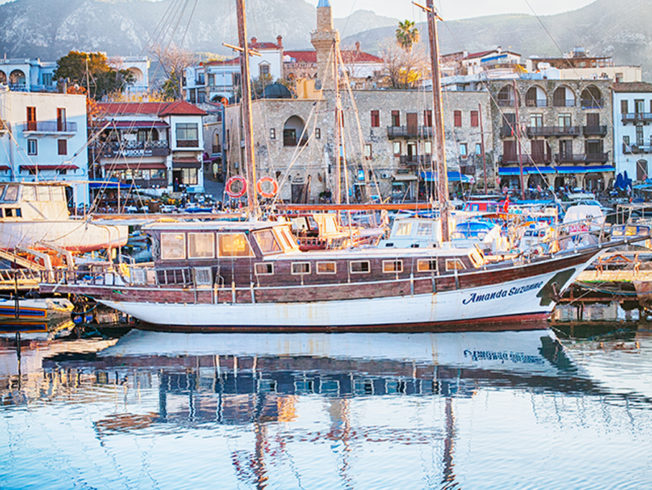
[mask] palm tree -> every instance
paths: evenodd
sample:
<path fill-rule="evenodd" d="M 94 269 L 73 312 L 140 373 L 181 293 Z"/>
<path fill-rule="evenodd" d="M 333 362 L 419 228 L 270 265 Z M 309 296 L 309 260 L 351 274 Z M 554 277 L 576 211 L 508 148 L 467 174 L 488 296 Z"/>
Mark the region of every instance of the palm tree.
<path fill-rule="evenodd" d="M 416 27 L 414 22 L 406 19 L 398 24 L 398 27 L 395 32 L 397 41 L 401 48 L 408 52 L 411 52 L 413 45 L 419 41 L 420 37 L 419 31 Z"/>

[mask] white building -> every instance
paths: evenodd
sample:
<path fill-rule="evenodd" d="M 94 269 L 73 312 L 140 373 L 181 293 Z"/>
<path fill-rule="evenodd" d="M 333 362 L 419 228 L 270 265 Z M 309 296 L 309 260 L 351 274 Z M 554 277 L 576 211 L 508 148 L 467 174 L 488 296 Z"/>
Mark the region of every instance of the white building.
<path fill-rule="evenodd" d="M 96 173 L 102 178 L 121 182 L 127 186 L 137 186 L 156 195 L 184 190 L 188 192 L 204 192 L 204 177 L 202 169 L 204 148 L 203 127 L 204 111 L 184 101 L 172 102 L 118 103 L 107 103 L 99 104 L 100 115 L 94 123 L 94 130 L 99 133 L 91 149 L 94 163 L 100 167 Z"/>
<path fill-rule="evenodd" d="M 239 56 L 228 60 L 212 61 L 195 66 L 187 68 L 184 74 L 184 88 L 187 101 L 192 103 L 213 102 L 220 102 L 223 98 L 228 100 L 234 96 L 240 84 L 240 65 Z M 273 82 L 283 77 L 283 51 L 282 36 L 278 35 L 276 43 L 270 42 L 259 42 L 254 36 L 249 44 L 249 48 L 255 50 L 260 56 L 254 55 L 250 56 L 250 70 L 252 80 L 264 76 L 269 76 Z"/>
<path fill-rule="evenodd" d="M 613 88 L 614 154 L 617 173 L 627 172 L 629 179 L 640 181 L 649 178 L 650 164 L 652 160 L 652 83 L 639 82 L 637 83 L 614 83 Z"/>
<path fill-rule="evenodd" d="M 86 147 L 87 137 L 87 118 L 86 97 L 82 95 L 47 93 L 13 92 L 6 89 L 0 92 L 0 181 L 78 181 L 74 186 L 74 200 L 77 205 L 88 204 L 88 160 Z"/>
<path fill-rule="evenodd" d="M 149 90 L 149 77 L 150 61 L 148 57 L 144 56 L 137 57 L 133 56 L 131 57 L 110 57 L 108 60 L 108 65 L 117 70 L 128 70 L 134 77 L 134 83 L 125 89 L 125 93 L 133 95 L 145 95 Z"/>
<path fill-rule="evenodd" d="M 57 86 L 53 76 L 57 66 L 56 62 L 44 62 L 39 59 L 0 59 L 0 85 L 6 85 L 12 91 L 31 92 L 56 91 Z"/>

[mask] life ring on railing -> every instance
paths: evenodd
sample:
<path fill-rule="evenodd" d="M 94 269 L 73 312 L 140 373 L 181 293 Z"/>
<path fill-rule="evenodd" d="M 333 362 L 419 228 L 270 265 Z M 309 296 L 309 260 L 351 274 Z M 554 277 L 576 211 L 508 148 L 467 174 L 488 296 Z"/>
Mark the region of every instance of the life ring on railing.
<path fill-rule="evenodd" d="M 247 184 L 245 178 L 239 175 L 229 177 L 225 185 L 225 191 L 228 196 L 232 198 L 239 198 L 245 195 L 247 191 Z M 234 190 L 233 187 L 235 183 L 240 183 L 241 188 L 237 191 Z"/>
<path fill-rule="evenodd" d="M 270 176 L 266 176 L 259 179 L 256 184 L 256 189 L 259 194 L 263 197 L 268 198 L 273 198 L 278 192 L 279 186 L 276 180 Z M 265 191 L 263 187 L 265 183 L 269 183 L 272 187 L 271 191 Z"/>

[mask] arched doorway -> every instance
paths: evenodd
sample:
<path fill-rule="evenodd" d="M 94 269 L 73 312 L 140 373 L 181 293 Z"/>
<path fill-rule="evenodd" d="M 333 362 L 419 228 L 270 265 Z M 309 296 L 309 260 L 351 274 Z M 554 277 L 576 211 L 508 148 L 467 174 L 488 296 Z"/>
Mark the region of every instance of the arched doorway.
<path fill-rule="evenodd" d="M 0 84 L 6 85 L 7 83 L 7 78 L 6 73 L 0 70 Z"/>
<path fill-rule="evenodd" d="M 604 180 L 602 174 L 598 173 L 590 173 L 585 175 L 584 182 L 584 186 L 585 190 L 592 192 L 601 192 L 605 189 L 605 185 Z"/>
<path fill-rule="evenodd" d="M 21 70 L 17 69 L 12 71 L 9 77 L 9 85 L 13 87 L 17 87 L 24 88 L 26 80 L 24 72 Z"/>
<path fill-rule="evenodd" d="M 532 86 L 526 93 L 526 106 L 531 107 L 545 107 L 548 105 L 547 96 L 546 92 L 542 88 L 538 86 Z"/>
<path fill-rule="evenodd" d="M 498 93 L 497 98 L 497 102 L 499 106 L 504 107 L 513 107 L 517 104 L 519 99 L 518 94 L 514 89 L 512 85 L 505 85 Z"/>
<path fill-rule="evenodd" d="M 553 107 L 572 107 L 576 105 L 576 97 L 574 92 L 569 87 L 565 86 L 560 86 L 554 91 L 553 96 Z"/>
<path fill-rule="evenodd" d="M 283 146 L 295 146 L 307 144 L 307 137 L 304 133 L 305 129 L 305 125 L 303 119 L 296 115 L 291 117 L 284 123 L 283 134 Z"/>
<path fill-rule="evenodd" d="M 582 91 L 581 96 L 581 107 L 586 109 L 587 108 L 603 108 L 603 100 L 601 91 L 594 85 L 590 85 Z"/>

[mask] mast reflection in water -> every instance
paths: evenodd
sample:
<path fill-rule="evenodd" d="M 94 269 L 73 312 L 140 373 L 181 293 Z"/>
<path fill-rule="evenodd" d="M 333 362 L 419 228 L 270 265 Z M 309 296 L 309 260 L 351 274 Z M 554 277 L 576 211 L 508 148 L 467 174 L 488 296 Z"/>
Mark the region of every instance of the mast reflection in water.
<path fill-rule="evenodd" d="M 448 334 L 255 334 L 192 335 L 133 331 L 116 341 L 84 340 L 72 341 L 22 340 L 18 366 L 14 339 L 6 340 L 0 354 L 2 401 L 0 425 L 1 486 L 106 486 L 335 487 L 394 487 L 401 484 L 423 487 L 560 486 L 633 484 L 641 486 L 650 481 L 649 453 L 652 448 L 652 417 L 649 391 L 632 381 L 650 373 L 652 344 L 649 334 L 639 333 L 636 339 L 614 342 L 612 350 L 587 342 L 566 350 L 547 330 L 523 332 Z M 633 382 L 614 386 L 616 366 L 608 363 L 611 357 L 630 361 L 622 377 Z"/>

